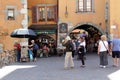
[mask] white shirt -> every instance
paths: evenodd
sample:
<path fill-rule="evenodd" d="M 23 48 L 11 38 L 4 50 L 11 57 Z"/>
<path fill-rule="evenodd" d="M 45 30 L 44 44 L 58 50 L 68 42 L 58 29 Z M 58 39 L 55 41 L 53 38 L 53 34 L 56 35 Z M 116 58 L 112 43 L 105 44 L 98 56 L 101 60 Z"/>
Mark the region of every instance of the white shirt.
<path fill-rule="evenodd" d="M 79 46 L 84 46 L 85 49 L 86 44 L 84 40 L 82 43 L 81 41 Z"/>
<path fill-rule="evenodd" d="M 99 44 L 99 46 L 98 46 L 100 50 L 100 52 L 107 51 L 108 47 L 108 42 L 106 41 L 101 41 L 100 39 Z M 104 42 L 104 43 L 103 44 L 103 42 Z M 105 45 L 104 46 L 104 44 L 105 44 Z M 107 49 L 106 50 L 106 48 L 107 48 Z"/>

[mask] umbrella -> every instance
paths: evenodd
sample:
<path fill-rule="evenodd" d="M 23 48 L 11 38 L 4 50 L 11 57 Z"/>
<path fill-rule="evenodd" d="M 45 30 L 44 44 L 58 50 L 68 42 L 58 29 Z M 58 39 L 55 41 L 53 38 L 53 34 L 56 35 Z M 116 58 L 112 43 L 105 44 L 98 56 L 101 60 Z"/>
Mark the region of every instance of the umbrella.
<path fill-rule="evenodd" d="M 34 31 L 30 29 L 26 29 L 20 28 L 21 29 L 17 29 L 12 32 L 10 36 L 12 37 L 19 38 L 25 38 L 36 37 L 37 36 Z"/>

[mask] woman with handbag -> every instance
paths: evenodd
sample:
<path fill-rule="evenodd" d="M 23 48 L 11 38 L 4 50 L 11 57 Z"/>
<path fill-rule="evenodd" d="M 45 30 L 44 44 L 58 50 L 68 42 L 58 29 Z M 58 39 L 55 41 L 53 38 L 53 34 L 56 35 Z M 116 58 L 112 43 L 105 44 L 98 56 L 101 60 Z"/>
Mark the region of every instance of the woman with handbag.
<path fill-rule="evenodd" d="M 78 52 L 80 60 L 81 60 L 82 64 L 80 67 L 83 67 L 84 69 L 85 65 L 84 57 L 85 53 L 85 47 L 86 45 L 84 37 L 80 37 L 80 43 L 78 49 L 79 47 L 79 52 Z"/>
<path fill-rule="evenodd" d="M 100 42 L 99 40 L 98 49 L 98 54 L 100 58 L 100 67 L 102 68 L 106 68 L 106 67 L 108 64 L 108 51 L 107 53 L 108 49 L 108 44 L 107 39 L 105 35 L 102 35 L 101 38 Z"/>

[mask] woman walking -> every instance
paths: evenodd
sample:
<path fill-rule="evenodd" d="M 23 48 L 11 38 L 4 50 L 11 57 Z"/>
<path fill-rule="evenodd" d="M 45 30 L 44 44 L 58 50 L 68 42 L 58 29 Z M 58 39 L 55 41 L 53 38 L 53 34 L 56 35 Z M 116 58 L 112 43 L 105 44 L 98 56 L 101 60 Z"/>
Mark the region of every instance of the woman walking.
<path fill-rule="evenodd" d="M 102 68 L 106 68 L 106 67 L 108 64 L 108 51 L 107 53 L 108 49 L 108 44 L 107 39 L 105 35 L 102 35 L 101 38 L 100 42 L 99 40 L 98 49 L 98 54 L 100 58 L 100 67 Z"/>
<path fill-rule="evenodd" d="M 84 69 L 85 65 L 84 57 L 85 53 L 85 47 L 86 45 L 84 37 L 80 37 L 80 43 L 78 49 L 79 47 L 79 52 L 78 52 L 80 59 L 82 63 L 81 67 L 83 67 Z"/>

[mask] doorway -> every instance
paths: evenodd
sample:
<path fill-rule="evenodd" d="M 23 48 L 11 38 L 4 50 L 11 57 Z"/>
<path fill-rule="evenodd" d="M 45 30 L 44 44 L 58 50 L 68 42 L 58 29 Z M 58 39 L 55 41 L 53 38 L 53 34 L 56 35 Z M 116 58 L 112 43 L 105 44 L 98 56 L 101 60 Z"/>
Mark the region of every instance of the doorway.
<path fill-rule="evenodd" d="M 85 38 L 86 42 L 86 51 L 90 53 L 97 52 L 98 42 L 100 38 L 100 37 L 103 33 L 103 31 L 99 28 L 96 27 L 96 26 L 88 24 L 81 24 L 83 25 L 79 25 L 75 27 L 71 30 L 69 34 L 71 38 L 78 39 L 79 39 L 79 37 L 83 34 L 87 35 L 86 36 Z"/>

